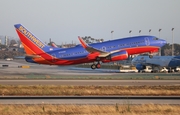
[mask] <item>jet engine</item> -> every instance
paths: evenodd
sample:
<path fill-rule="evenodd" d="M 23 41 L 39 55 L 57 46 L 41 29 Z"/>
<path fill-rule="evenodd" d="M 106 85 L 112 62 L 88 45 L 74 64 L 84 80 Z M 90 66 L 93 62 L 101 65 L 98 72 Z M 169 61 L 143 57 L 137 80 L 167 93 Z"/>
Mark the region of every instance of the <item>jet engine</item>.
<path fill-rule="evenodd" d="M 146 69 L 146 66 L 141 64 L 136 64 L 136 68 L 137 70 L 141 70 Z"/>
<path fill-rule="evenodd" d="M 31 63 L 35 63 L 37 62 L 33 61 L 33 58 L 28 56 L 26 56 L 25 59 L 26 61 Z"/>
<path fill-rule="evenodd" d="M 124 51 L 118 51 L 120 52 L 113 53 L 105 58 L 106 59 L 102 60 L 103 63 L 112 62 L 110 61 L 115 61 L 124 60 L 128 58 L 128 54 L 127 51 L 123 50 Z"/>

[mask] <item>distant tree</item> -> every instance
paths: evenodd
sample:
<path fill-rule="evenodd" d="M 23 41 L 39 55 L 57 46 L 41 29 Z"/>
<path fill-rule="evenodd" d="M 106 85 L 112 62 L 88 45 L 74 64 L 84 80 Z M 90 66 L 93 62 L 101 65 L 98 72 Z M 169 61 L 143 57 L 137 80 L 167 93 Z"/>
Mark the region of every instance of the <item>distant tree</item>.
<path fill-rule="evenodd" d="M 174 44 L 174 55 L 177 55 L 175 56 L 180 55 L 180 44 Z"/>
<path fill-rule="evenodd" d="M 10 39 L 10 46 L 13 46 L 14 44 L 18 44 L 17 43 L 13 38 L 11 41 Z"/>
<path fill-rule="evenodd" d="M 172 44 L 169 44 L 169 43 L 165 45 L 161 48 L 161 55 L 164 56 L 162 55 L 167 56 L 171 56 L 172 54 Z M 180 55 L 180 44 L 174 44 L 174 54 L 175 56 Z"/>
<path fill-rule="evenodd" d="M 168 43 L 162 47 L 161 50 L 161 55 L 163 56 L 167 56 L 171 54 L 172 54 L 170 48 L 171 50 L 171 47 L 169 43 Z"/>

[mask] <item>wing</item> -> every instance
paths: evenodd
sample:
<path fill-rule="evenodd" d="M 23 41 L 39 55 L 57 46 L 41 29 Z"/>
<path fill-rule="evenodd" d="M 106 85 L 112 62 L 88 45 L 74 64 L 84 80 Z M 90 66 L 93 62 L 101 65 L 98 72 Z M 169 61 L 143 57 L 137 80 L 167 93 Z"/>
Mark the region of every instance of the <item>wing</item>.
<path fill-rule="evenodd" d="M 124 60 L 128 58 L 128 52 L 124 50 L 114 50 L 110 52 L 106 52 L 95 48 L 90 46 L 87 44 L 85 42 L 82 38 L 78 37 L 80 42 L 84 49 L 85 49 L 93 56 L 88 56 L 91 57 L 92 57 L 92 59 L 96 58 L 97 60 L 97 56 L 98 57 L 102 59 L 101 61 L 104 63 L 111 62 L 111 61 L 115 61 Z"/>
<path fill-rule="evenodd" d="M 106 57 L 112 53 L 110 52 L 106 52 L 92 47 L 87 44 L 82 38 L 78 36 L 78 38 L 80 42 L 84 49 L 85 49 L 90 53 L 99 53 L 99 56 L 97 57 Z"/>

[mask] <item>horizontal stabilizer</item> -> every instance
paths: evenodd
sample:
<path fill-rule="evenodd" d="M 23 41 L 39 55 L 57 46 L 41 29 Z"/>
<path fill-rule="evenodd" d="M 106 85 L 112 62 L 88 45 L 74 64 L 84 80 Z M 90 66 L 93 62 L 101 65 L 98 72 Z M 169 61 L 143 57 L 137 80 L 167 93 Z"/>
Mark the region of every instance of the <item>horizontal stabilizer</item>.
<path fill-rule="evenodd" d="M 31 58 L 41 58 L 41 56 L 37 55 L 27 55 L 24 57 Z"/>

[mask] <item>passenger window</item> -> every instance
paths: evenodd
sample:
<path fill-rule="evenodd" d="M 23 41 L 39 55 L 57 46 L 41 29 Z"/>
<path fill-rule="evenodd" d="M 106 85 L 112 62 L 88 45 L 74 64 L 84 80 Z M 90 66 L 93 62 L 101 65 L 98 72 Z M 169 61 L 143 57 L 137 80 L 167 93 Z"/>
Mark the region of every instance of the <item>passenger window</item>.
<path fill-rule="evenodd" d="M 158 40 L 158 38 L 154 38 L 154 40 Z"/>

